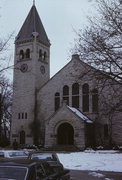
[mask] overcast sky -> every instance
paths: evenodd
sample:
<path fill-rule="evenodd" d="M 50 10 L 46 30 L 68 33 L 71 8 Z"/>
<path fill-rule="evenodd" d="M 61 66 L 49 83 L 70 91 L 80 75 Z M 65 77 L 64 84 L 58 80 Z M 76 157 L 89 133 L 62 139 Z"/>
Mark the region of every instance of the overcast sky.
<path fill-rule="evenodd" d="M 72 46 L 73 46 L 76 35 L 73 29 L 73 27 L 76 31 L 80 28 L 83 28 L 86 23 L 86 17 L 89 15 L 94 14 L 94 10 L 95 0 L 40 0 L 36 0 L 36 7 L 41 19 L 49 39 L 50 39 L 51 43 L 51 56 L 50 60 L 51 64 L 51 76 L 53 75 L 59 70 L 67 63 L 68 63 L 71 58 L 69 55 L 69 51 Z M 5 36 L 13 31 L 15 31 L 14 35 L 16 36 L 18 33 L 24 21 L 28 14 L 33 3 L 33 0 L 0 0 L 0 16 L 1 14 L 0 23 L 0 37 Z M 14 54 L 14 39 L 13 39 L 10 46 L 11 54 Z"/>

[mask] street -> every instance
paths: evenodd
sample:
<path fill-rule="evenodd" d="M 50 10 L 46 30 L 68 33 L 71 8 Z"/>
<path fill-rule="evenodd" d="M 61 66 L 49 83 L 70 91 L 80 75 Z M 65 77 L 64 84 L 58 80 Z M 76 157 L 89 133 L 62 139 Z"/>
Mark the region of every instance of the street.
<path fill-rule="evenodd" d="M 75 170 L 71 170 L 70 172 L 71 176 L 71 180 L 122 180 L 122 173 L 118 172 L 114 172 L 98 171 L 87 171 Z"/>

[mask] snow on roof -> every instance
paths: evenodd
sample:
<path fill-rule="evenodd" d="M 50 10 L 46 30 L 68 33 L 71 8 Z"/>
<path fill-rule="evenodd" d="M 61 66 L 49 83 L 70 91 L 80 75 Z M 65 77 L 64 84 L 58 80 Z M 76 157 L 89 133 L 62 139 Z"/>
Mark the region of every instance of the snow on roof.
<path fill-rule="evenodd" d="M 70 110 L 74 112 L 75 114 L 88 123 L 93 123 L 89 118 L 80 112 L 80 111 L 73 107 L 67 106 Z"/>

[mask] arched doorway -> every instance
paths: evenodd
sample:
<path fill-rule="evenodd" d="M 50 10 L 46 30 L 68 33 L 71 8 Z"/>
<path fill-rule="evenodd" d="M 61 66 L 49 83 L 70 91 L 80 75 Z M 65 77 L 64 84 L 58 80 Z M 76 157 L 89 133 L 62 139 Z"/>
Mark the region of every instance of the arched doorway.
<path fill-rule="evenodd" d="M 73 145 L 74 143 L 74 130 L 72 126 L 68 123 L 64 123 L 60 125 L 57 132 L 57 143 L 60 145 Z"/>
<path fill-rule="evenodd" d="M 20 144 L 25 144 L 25 131 L 23 130 L 21 131 L 20 132 Z"/>

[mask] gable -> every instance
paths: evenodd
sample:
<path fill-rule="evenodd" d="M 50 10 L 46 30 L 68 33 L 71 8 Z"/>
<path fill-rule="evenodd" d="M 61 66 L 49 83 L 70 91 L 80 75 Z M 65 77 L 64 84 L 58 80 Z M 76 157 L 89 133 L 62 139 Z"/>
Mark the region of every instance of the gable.
<path fill-rule="evenodd" d="M 94 122 L 90 120 L 90 119 L 77 109 L 72 107 L 67 106 L 64 102 L 63 105 L 54 113 L 48 118 L 47 122 L 50 123 L 50 121 L 55 120 L 60 121 L 64 122 L 62 121 L 66 121 L 68 120 L 72 121 L 71 119 L 73 119 L 73 121 L 78 121 L 77 120 L 81 121 L 81 123 L 92 123 Z"/>
<path fill-rule="evenodd" d="M 41 91 L 45 91 L 47 89 L 49 90 L 51 86 L 54 86 L 58 88 L 56 89 L 59 89 L 61 85 L 66 85 L 69 81 L 69 83 L 71 82 L 75 82 L 79 80 L 80 82 L 80 76 L 84 73 L 90 71 L 90 67 L 88 66 L 79 59 L 79 56 L 73 55 L 71 61 L 66 65 L 51 78 L 40 90 Z M 59 83 L 59 88 L 58 86 Z"/>

